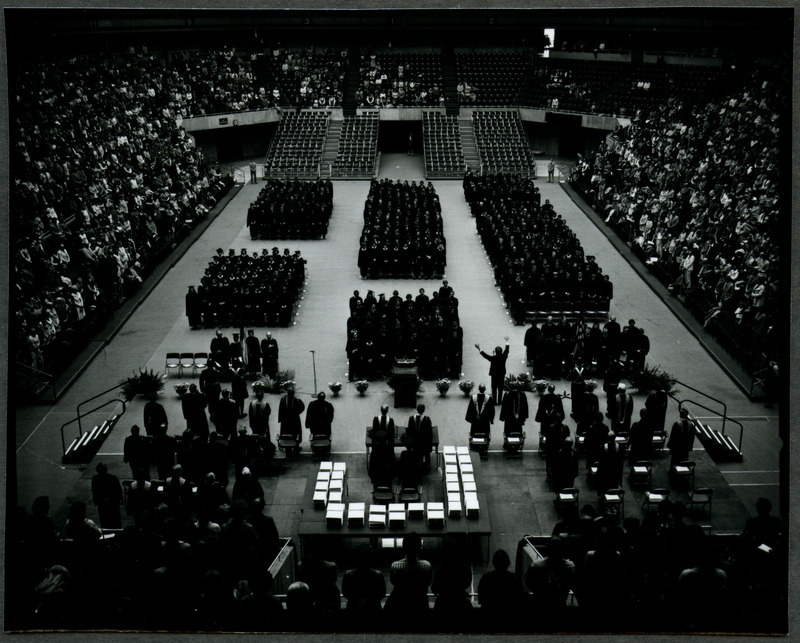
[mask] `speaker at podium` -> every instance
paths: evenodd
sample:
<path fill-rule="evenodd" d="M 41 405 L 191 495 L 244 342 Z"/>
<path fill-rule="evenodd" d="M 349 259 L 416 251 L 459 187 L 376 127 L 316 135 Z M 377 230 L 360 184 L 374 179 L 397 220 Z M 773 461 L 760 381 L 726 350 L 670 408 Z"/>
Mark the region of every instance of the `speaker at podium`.
<path fill-rule="evenodd" d="M 392 381 L 394 385 L 395 399 L 394 407 L 416 407 L 416 398 L 418 383 L 418 369 L 415 359 L 395 359 L 392 371 Z"/>

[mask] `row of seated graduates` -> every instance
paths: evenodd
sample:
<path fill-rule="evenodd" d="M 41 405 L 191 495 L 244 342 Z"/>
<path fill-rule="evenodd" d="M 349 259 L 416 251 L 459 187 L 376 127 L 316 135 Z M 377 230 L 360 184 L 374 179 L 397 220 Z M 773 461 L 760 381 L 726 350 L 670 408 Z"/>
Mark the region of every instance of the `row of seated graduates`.
<path fill-rule="evenodd" d="M 325 239 L 333 207 L 333 189 L 331 179 L 312 181 L 270 179 L 260 191 L 255 201 L 250 204 L 247 215 L 247 225 L 250 229 L 251 239 Z"/>
<path fill-rule="evenodd" d="M 518 325 L 524 323 L 528 301 L 564 300 L 580 301 L 589 300 L 610 301 L 613 295 L 613 285 L 603 273 L 592 256 L 585 256 L 580 241 L 561 216 L 556 214 L 548 199 L 542 205 L 540 195 L 532 180 L 518 175 L 492 175 L 479 177 L 470 172 L 465 175 L 464 186 L 465 196 L 476 219 L 477 228 L 494 268 L 496 281 L 508 303 L 512 317 Z"/>
<path fill-rule="evenodd" d="M 458 376 L 461 370 L 463 347 L 463 334 L 458 315 L 458 301 L 446 280 L 438 292 L 433 292 L 430 299 L 422 288 L 415 299 L 409 292 L 403 300 L 396 289 L 388 300 L 383 292 L 376 298 L 371 289 L 363 300 L 356 290 L 350 301 L 350 316 L 347 323 L 348 335 L 346 350 L 350 364 L 349 375 L 350 380 L 375 379 L 388 375 L 396 359 L 416 359 L 420 375 L 424 379 Z"/>
<path fill-rule="evenodd" d="M 204 327 L 236 325 L 242 323 L 252 326 L 290 326 L 295 304 L 299 298 L 305 279 L 305 261 L 298 250 L 292 255 L 287 247 L 281 255 L 277 247 L 273 247 L 271 254 L 264 248 L 261 255 L 255 253 L 249 254 L 244 247 L 238 256 L 232 248 L 227 256 L 219 248 L 206 270 L 197 291 Z"/>
<path fill-rule="evenodd" d="M 372 179 L 364 210 L 364 225 L 360 239 L 358 263 L 361 276 L 369 278 L 438 278 L 443 275 L 446 262 L 446 245 L 444 237 L 440 202 L 432 184 L 423 182 L 393 181 L 387 178 L 380 181 Z"/>
<path fill-rule="evenodd" d="M 14 293 L 19 324 L 16 345 L 20 350 L 20 361 L 40 368 L 55 359 L 62 347 L 71 345 L 84 328 L 118 305 L 119 299 L 137 287 L 159 254 L 205 215 L 234 181 L 222 178 L 213 166 L 204 166 L 202 152 L 171 117 L 157 72 L 160 66 L 152 60 L 122 59 L 112 62 L 104 57 L 88 56 L 48 62 L 28 61 L 15 70 L 15 120 L 10 151 L 16 179 L 11 187 L 12 211 L 19 241 L 15 258 Z M 102 104 L 102 119 L 91 110 Z"/>
<path fill-rule="evenodd" d="M 604 376 L 612 364 L 616 364 L 622 368 L 622 374 L 629 375 L 643 370 L 650 347 L 649 339 L 643 328 L 636 326 L 636 321 L 631 319 L 623 329 L 612 315 L 602 328 L 597 320 L 590 324 L 580 318 L 571 324 L 564 316 L 559 321 L 550 316 L 539 326 L 533 322 L 526 332 L 524 340 L 528 365 L 534 367 L 534 377 L 546 377 L 557 379 L 572 369 L 574 365 L 579 363 L 584 367 L 586 375 Z"/>
<path fill-rule="evenodd" d="M 564 512 L 549 538 L 536 543 L 541 558 L 526 568 L 518 552 L 516 570 L 509 570 L 511 559 L 504 550 L 495 551 L 491 569 L 476 582 L 478 610 L 467 595 L 473 580 L 467 552 L 458 540 L 447 539 L 443 559 L 419 590 L 427 600 L 399 616 L 382 606 L 387 588 L 381 569 L 375 569 L 369 546 L 358 552 L 355 569 L 344 574 L 340 592 L 338 567 L 344 562 L 341 552 L 326 560 L 315 550 L 299 572 L 306 598 L 302 609 L 295 603 L 297 586 L 288 589 L 285 610 L 273 591 L 273 580 L 266 568 L 272 552 L 280 545 L 273 520 L 264 514 L 263 501 L 238 498 L 228 505 L 227 491 L 215 482 L 203 482 L 201 503 L 162 502 L 150 491 L 136 509 L 135 522 L 110 541 L 100 541 L 95 524 L 73 511 L 65 529 L 74 538 L 61 541 L 46 495 L 36 499 L 30 517 L 22 510 L 8 520 L 7 545 L 14 555 L 5 572 L 20 590 L 7 599 L 15 609 L 16 625 L 25 628 L 89 628 L 206 631 L 372 631 L 393 630 L 483 632 L 596 631 L 739 631 L 777 631 L 785 601 L 779 553 L 767 554 L 758 547 L 786 551 L 781 519 L 770 515 L 769 501 L 757 501 L 758 516 L 747 521 L 740 535 L 722 538 L 707 535 L 699 525 L 686 524 L 686 506 L 668 501 L 644 518 L 600 515 L 592 504 Z M 427 607 L 428 590 L 437 596 L 432 611 Z M 348 600 L 342 611 L 342 595 Z"/>

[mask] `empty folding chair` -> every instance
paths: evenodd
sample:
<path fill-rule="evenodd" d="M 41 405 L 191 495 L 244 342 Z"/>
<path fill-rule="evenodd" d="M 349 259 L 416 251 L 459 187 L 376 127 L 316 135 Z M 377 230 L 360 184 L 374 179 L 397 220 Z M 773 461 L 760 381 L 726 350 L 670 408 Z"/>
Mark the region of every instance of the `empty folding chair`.
<path fill-rule="evenodd" d="M 694 489 L 694 477 L 695 463 L 690 461 L 683 461 L 670 468 L 669 475 L 673 486 L 691 489 Z"/>
<path fill-rule="evenodd" d="M 171 352 L 166 354 L 165 374 L 169 374 L 170 370 L 174 370 L 180 374 L 181 366 L 180 354 L 176 352 Z"/>
<path fill-rule="evenodd" d="M 625 491 L 621 488 L 612 488 L 614 489 L 609 489 L 599 494 L 599 498 L 602 509 L 607 513 L 615 513 L 621 517 L 624 516 L 624 501 Z"/>
<path fill-rule="evenodd" d="M 713 489 L 709 488 L 697 488 L 691 492 L 687 505 L 687 509 L 690 510 L 697 506 L 706 507 L 710 517 L 711 513 L 711 509 Z"/>
<path fill-rule="evenodd" d="M 186 370 L 191 371 L 194 375 L 194 353 L 180 353 L 180 365 L 179 372 L 182 376 Z"/>
<path fill-rule="evenodd" d="M 566 488 L 556 491 L 553 503 L 558 516 L 561 517 L 565 509 L 573 510 L 577 514 L 579 503 L 579 497 L 580 491 L 576 488 Z"/>
<path fill-rule="evenodd" d="M 629 472 L 629 480 L 631 487 L 645 487 L 649 489 L 652 481 L 652 471 L 653 463 L 650 461 L 641 460 L 634 463 Z"/>

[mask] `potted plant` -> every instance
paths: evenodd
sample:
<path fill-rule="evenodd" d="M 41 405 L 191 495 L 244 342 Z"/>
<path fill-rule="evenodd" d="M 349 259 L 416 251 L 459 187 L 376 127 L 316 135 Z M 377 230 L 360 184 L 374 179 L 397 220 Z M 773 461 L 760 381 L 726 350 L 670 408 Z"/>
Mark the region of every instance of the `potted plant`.
<path fill-rule="evenodd" d="M 138 373 L 134 371 L 132 375 L 122 382 L 121 386 L 123 394 L 128 401 L 132 400 L 137 394 L 148 395 L 156 395 L 164 388 L 166 376 L 151 369 L 149 370 L 139 368 Z"/>
<path fill-rule="evenodd" d="M 527 391 L 532 391 L 532 380 L 531 375 L 527 372 L 522 372 L 515 377 L 519 385 L 520 390 Z"/>
<path fill-rule="evenodd" d="M 182 398 L 186 394 L 188 390 L 189 385 L 184 382 L 175 385 L 174 388 L 178 396 Z"/>
<path fill-rule="evenodd" d="M 444 397 L 447 393 L 451 385 L 451 381 L 445 377 L 441 379 L 437 380 L 435 384 L 438 392 L 439 392 L 440 396 Z"/>
<path fill-rule="evenodd" d="M 336 381 L 328 382 L 328 386 L 332 393 L 333 397 L 338 397 L 339 393 L 344 385 L 340 382 Z"/>
<path fill-rule="evenodd" d="M 541 396 L 546 391 L 549 384 L 549 381 L 542 379 L 540 379 L 533 382 L 534 390 Z"/>
<path fill-rule="evenodd" d="M 597 388 L 598 384 L 596 380 L 590 378 L 585 380 L 584 379 L 584 383 L 586 391 L 591 392 L 592 392 Z"/>
<path fill-rule="evenodd" d="M 653 391 L 662 390 L 668 393 L 672 391 L 674 386 L 674 380 L 671 375 L 666 372 L 661 370 L 659 366 L 652 367 L 645 365 L 644 369 L 640 372 L 632 374 L 629 379 L 631 383 L 632 387 L 636 388 L 639 393 L 645 394 Z"/>
<path fill-rule="evenodd" d="M 358 392 L 360 396 L 364 396 L 366 392 L 369 387 L 369 382 L 365 380 L 359 380 L 355 382 L 355 387 Z"/>
<path fill-rule="evenodd" d="M 474 387 L 474 381 L 465 379 L 460 381 L 458 385 L 459 388 L 467 398 L 470 394 Z"/>
<path fill-rule="evenodd" d="M 268 390 L 272 393 L 280 394 L 286 390 L 286 384 L 290 382 L 292 386 L 296 385 L 294 381 L 295 373 L 294 369 L 287 369 L 285 370 L 279 370 L 276 374 L 275 380 L 271 381 L 271 386 Z"/>
<path fill-rule="evenodd" d="M 504 390 L 511 392 L 511 391 L 524 390 L 525 383 L 521 381 L 514 375 L 510 375 L 505 378 L 504 385 Z"/>

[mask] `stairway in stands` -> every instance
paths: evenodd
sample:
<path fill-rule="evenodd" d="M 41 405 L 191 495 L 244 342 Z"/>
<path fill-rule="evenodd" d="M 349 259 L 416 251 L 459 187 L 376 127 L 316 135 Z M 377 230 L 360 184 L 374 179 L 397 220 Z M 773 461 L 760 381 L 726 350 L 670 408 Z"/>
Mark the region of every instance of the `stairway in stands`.
<path fill-rule="evenodd" d="M 535 95 L 534 74 L 534 70 L 532 68 L 528 68 L 524 78 L 519 86 L 516 94 L 512 103 L 513 105 L 526 107 L 535 105 L 537 104 L 534 99 Z"/>
<path fill-rule="evenodd" d="M 342 103 L 343 115 L 348 116 L 352 116 L 356 114 L 356 109 L 358 106 L 355 95 L 361 81 L 360 76 L 360 67 L 361 63 L 360 50 L 356 47 L 350 47 L 348 51 L 347 64 L 343 86 L 343 94 Z"/>
<path fill-rule="evenodd" d="M 476 142 L 474 128 L 471 119 L 459 119 L 459 130 L 464 161 L 468 169 L 476 173 L 479 172 L 481 162 Z"/>
<path fill-rule="evenodd" d="M 458 116 L 459 112 L 459 106 L 457 89 L 457 76 L 455 55 L 452 46 L 442 50 L 441 57 L 441 70 L 443 82 L 443 91 L 445 99 L 446 114 Z"/>
<path fill-rule="evenodd" d="M 321 174 L 324 178 L 330 176 L 330 168 L 332 168 L 337 158 L 340 141 L 340 136 L 343 124 L 342 121 L 330 121 L 328 126 L 327 135 L 323 147 L 321 159 Z"/>

